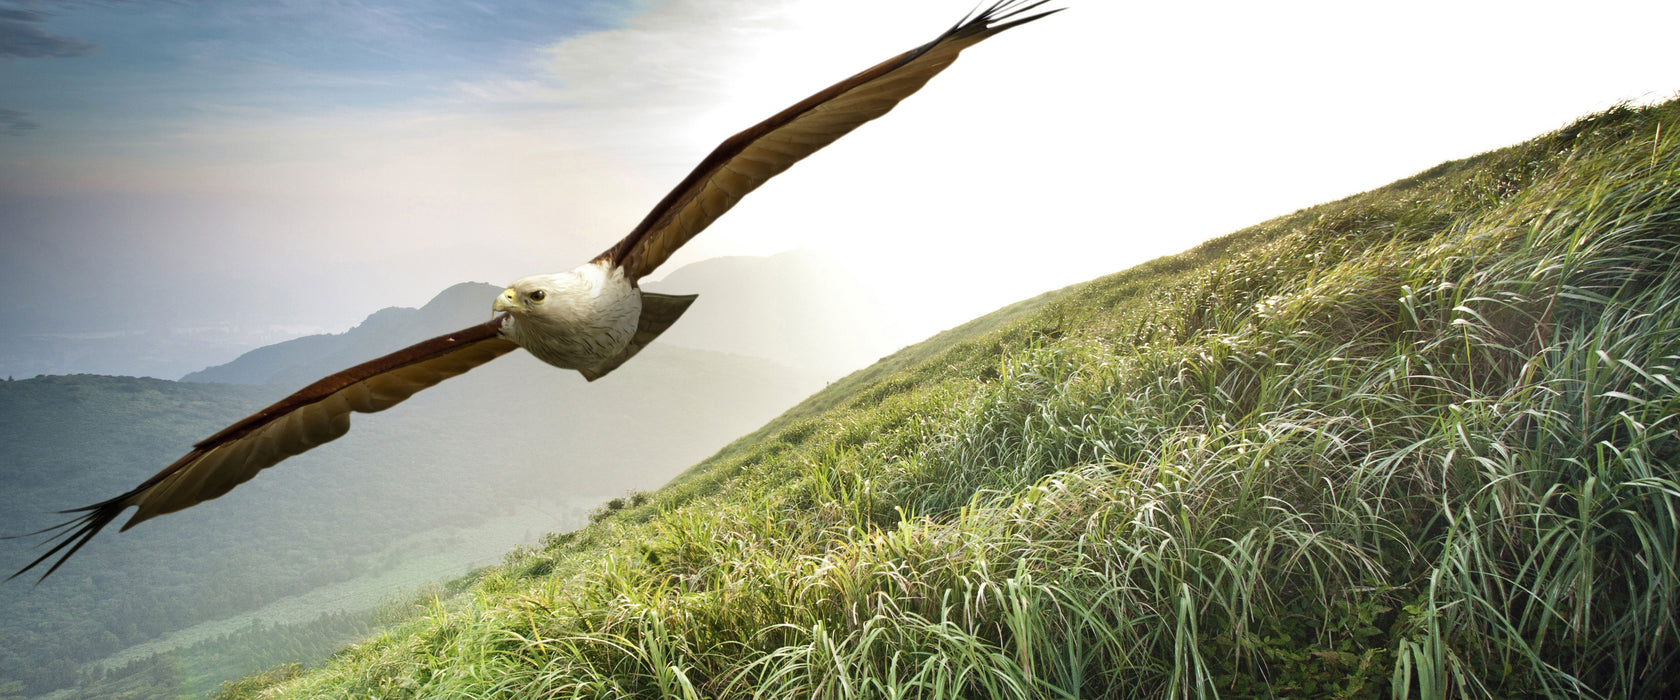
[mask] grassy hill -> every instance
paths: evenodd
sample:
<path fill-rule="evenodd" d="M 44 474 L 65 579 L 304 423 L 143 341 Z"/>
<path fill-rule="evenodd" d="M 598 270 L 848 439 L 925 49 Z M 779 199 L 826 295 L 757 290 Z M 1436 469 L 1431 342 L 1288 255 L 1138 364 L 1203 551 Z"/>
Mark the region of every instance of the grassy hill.
<path fill-rule="evenodd" d="M 1672 697 L 1680 671 L 1680 479 L 1675 364 L 1680 361 L 1680 103 L 1597 114 L 1532 142 L 1440 166 L 1384 188 L 1263 223 L 1187 252 L 1003 309 L 855 373 L 688 471 L 645 502 L 603 512 L 591 524 L 414 602 L 409 620 L 307 672 L 285 666 L 225 689 L 234 697 L 553 697 L 1582 697 Z"/>

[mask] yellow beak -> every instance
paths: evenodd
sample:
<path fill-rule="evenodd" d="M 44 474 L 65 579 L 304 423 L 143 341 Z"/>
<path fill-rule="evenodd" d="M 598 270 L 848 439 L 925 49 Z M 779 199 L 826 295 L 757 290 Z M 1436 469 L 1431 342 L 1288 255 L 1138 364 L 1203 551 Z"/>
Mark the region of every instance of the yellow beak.
<path fill-rule="evenodd" d="M 517 293 L 511 287 L 504 290 L 498 298 L 493 303 L 493 313 L 524 311 L 523 305 L 519 302 Z"/>

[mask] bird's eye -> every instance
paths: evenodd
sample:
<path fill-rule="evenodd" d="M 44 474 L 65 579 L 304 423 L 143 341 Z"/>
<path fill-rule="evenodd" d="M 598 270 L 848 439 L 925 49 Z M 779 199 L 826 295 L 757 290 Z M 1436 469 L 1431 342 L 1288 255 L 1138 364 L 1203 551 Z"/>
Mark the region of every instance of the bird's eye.
<path fill-rule="evenodd" d="M 539 302 L 544 300 L 546 296 L 546 291 L 540 289 L 531 292 L 529 295 L 530 300 Z"/>

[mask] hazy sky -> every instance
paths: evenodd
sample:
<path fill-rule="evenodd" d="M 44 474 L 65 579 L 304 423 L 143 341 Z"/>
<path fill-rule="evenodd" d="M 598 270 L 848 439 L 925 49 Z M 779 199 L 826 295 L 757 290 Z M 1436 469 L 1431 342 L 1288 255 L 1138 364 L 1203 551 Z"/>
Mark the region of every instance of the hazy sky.
<path fill-rule="evenodd" d="M 843 77 L 932 38 L 971 9 L 974 0 L 603 0 L 502 2 L 341 0 L 0 2 L 0 334 L 48 317 L 77 332 L 116 328 L 127 318 L 339 332 L 385 305 L 417 306 L 455 281 L 505 282 L 528 273 L 567 269 L 609 246 L 722 138 Z M 669 262 L 666 270 L 707 257 L 805 248 L 827 253 L 904 304 L 922 336 L 1014 300 L 1139 263 L 1273 216 L 1384 184 L 1440 163 L 1520 141 L 1622 100 L 1658 100 L 1680 91 L 1680 58 L 1670 34 L 1680 21 L 1678 2 L 1141 2 L 1052 0 L 1069 11 L 979 45 L 912 99 L 763 187 Z"/>

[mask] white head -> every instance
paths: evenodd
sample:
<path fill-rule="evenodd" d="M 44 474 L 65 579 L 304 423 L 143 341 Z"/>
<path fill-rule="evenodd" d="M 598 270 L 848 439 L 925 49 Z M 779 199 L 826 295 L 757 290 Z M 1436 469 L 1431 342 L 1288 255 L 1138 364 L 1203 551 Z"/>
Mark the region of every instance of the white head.
<path fill-rule="evenodd" d="M 568 290 L 575 290 L 575 280 L 566 280 L 571 275 L 563 274 L 530 275 L 519 279 L 505 289 L 492 304 L 493 313 L 507 312 L 517 318 L 521 318 L 534 314 L 541 314 L 550 307 L 551 300 L 557 300 L 565 295 Z"/>
<path fill-rule="evenodd" d="M 563 367 L 589 367 L 615 356 L 634 333 L 640 311 L 640 295 L 619 272 L 596 264 L 587 264 L 563 273 L 533 275 L 518 279 L 503 291 L 493 303 L 493 312 L 510 314 L 511 320 L 503 325 L 503 334 L 545 361 Z"/>

